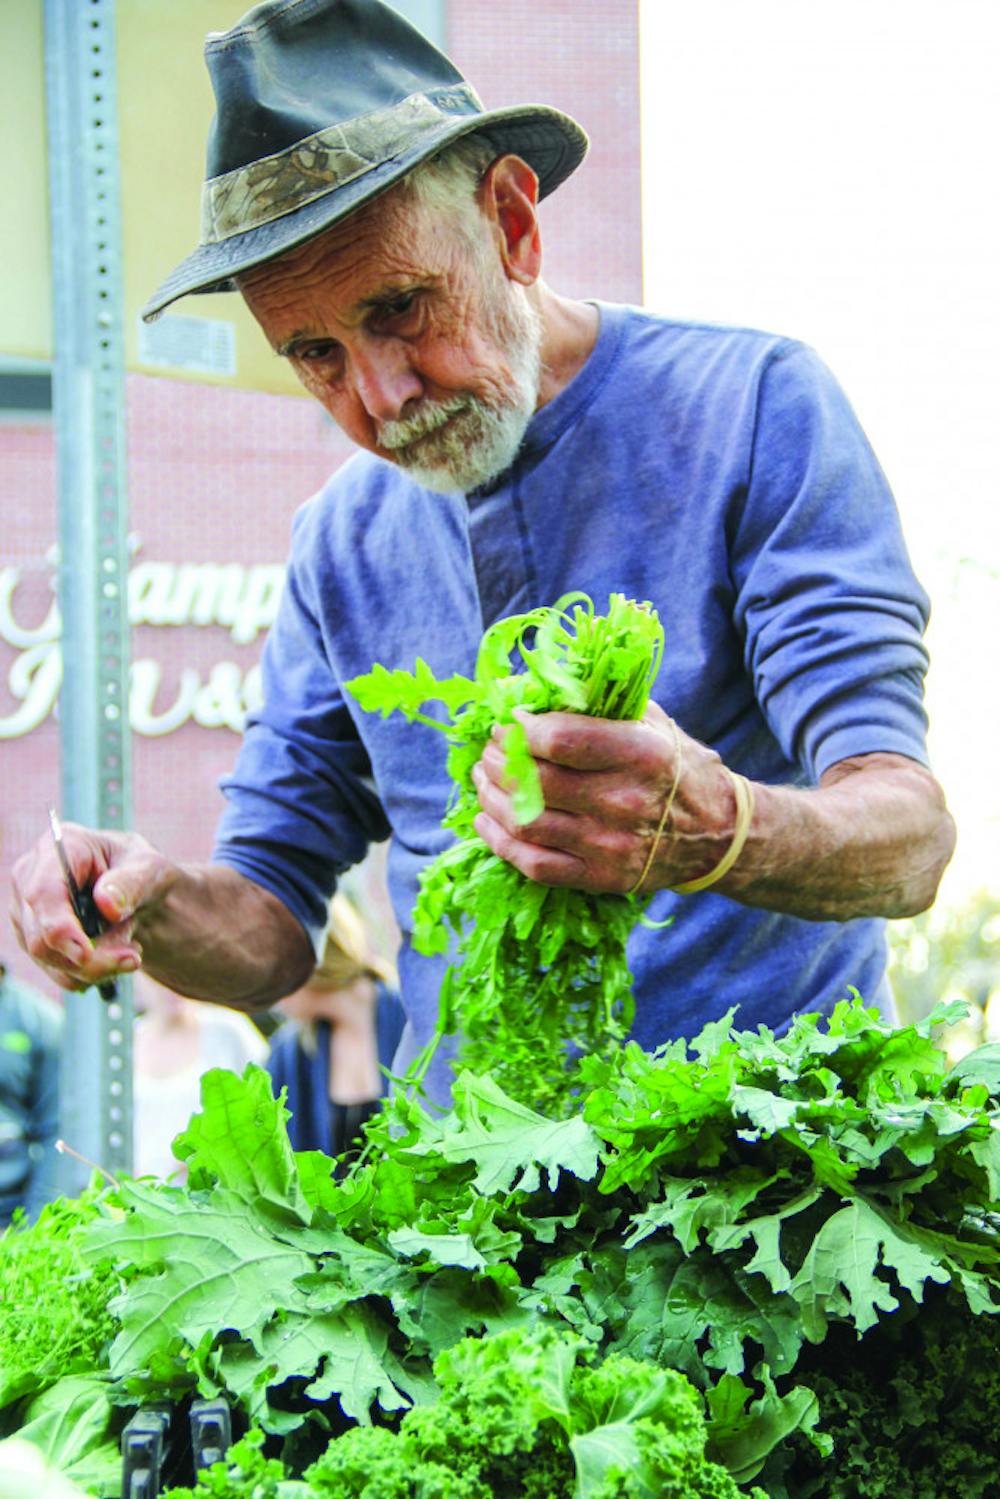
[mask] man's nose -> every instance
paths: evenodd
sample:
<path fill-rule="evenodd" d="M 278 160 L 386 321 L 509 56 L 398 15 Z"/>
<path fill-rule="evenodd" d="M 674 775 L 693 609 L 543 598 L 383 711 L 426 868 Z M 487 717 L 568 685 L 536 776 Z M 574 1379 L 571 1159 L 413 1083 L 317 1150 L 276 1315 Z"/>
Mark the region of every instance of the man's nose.
<path fill-rule="evenodd" d="M 352 351 L 351 362 L 353 381 L 358 397 L 370 417 L 379 423 L 399 420 L 408 402 L 423 395 L 423 383 L 411 365 L 408 350 L 401 340 L 385 339 Z"/>

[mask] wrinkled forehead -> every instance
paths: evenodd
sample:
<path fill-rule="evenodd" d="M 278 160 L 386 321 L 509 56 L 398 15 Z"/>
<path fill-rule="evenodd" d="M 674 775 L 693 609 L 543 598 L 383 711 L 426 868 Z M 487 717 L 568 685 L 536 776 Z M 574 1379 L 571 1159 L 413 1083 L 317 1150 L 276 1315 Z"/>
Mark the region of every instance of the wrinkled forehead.
<path fill-rule="evenodd" d="M 401 259 L 412 261 L 431 251 L 447 227 L 440 215 L 435 215 L 414 195 L 402 188 L 394 188 L 328 229 L 279 256 L 249 270 L 237 278 L 238 290 L 254 295 L 277 283 L 312 278 L 320 268 L 325 276 L 337 279 L 352 275 L 366 264 L 375 272 Z"/>

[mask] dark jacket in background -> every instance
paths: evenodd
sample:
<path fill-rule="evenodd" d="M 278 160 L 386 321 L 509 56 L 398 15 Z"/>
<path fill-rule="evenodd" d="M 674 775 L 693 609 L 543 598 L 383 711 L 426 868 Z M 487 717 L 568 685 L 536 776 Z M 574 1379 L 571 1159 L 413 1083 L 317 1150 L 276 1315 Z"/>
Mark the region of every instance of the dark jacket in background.
<path fill-rule="evenodd" d="M 319 1150 L 331 1156 L 340 1156 L 355 1141 L 361 1126 L 378 1108 L 379 1099 L 354 1105 L 334 1104 L 329 1097 L 331 1029 L 329 1022 L 322 1021 L 315 1025 L 316 1043 L 315 1053 L 311 1054 L 303 1047 L 301 1027 L 291 1022 L 284 1023 L 271 1037 L 271 1053 L 267 1066 L 276 1096 L 283 1085 L 287 1090 L 286 1105 L 292 1113 L 287 1127 L 294 1150 Z M 398 995 L 380 982 L 377 986 L 376 1017 L 378 1060 L 382 1067 L 391 1067 L 405 1021 L 405 1015 Z M 386 1092 L 387 1080 L 383 1077 L 382 1097 Z"/>
<path fill-rule="evenodd" d="M 58 1006 L 43 995 L 4 974 L 0 979 L 0 1230 L 9 1223 L 16 1207 L 23 1206 L 32 1217 L 57 1194 L 55 1141 L 58 1134 L 58 1081 L 63 1015 Z"/>

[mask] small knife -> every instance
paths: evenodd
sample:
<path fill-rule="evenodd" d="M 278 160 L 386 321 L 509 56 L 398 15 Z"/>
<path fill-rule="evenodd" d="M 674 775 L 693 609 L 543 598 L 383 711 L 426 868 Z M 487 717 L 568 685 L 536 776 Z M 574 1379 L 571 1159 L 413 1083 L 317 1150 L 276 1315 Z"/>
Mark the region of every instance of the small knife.
<path fill-rule="evenodd" d="M 97 937 L 105 927 L 90 890 L 78 886 L 70 868 L 63 842 L 61 824 L 54 808 L 50 804 L 48 811 L 50 826 L 54 843 L 74 912 L 85 934 L 91 938 Z M 102 999 L 109 1002 L 117 998 L 117 988 L 113 979 L 106 979 L 97 986 Z"/>

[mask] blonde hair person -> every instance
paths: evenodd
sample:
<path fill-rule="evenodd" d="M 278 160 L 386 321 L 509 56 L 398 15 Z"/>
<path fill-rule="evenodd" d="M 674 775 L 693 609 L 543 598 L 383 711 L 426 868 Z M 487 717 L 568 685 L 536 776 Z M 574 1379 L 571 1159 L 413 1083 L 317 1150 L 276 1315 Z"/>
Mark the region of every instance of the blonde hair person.
<path fill-rule="evenodd" d="M 332 899 L 319 959 L 307 982 L 278 1006 L 286 1021 L 273 1036 L 268 1066 L 276 1092 L 286 1087 L 290 1138 L 295 1149 L 317 1149 L 337 1158 L 350 1149 L 366 1119 L 376 1110 L 386 1090 L 385 1068 L 390 1068 L 404 1023 L 393 966 L 373 949 L 362 915 L 348 898 L 338 893 Z"/>

